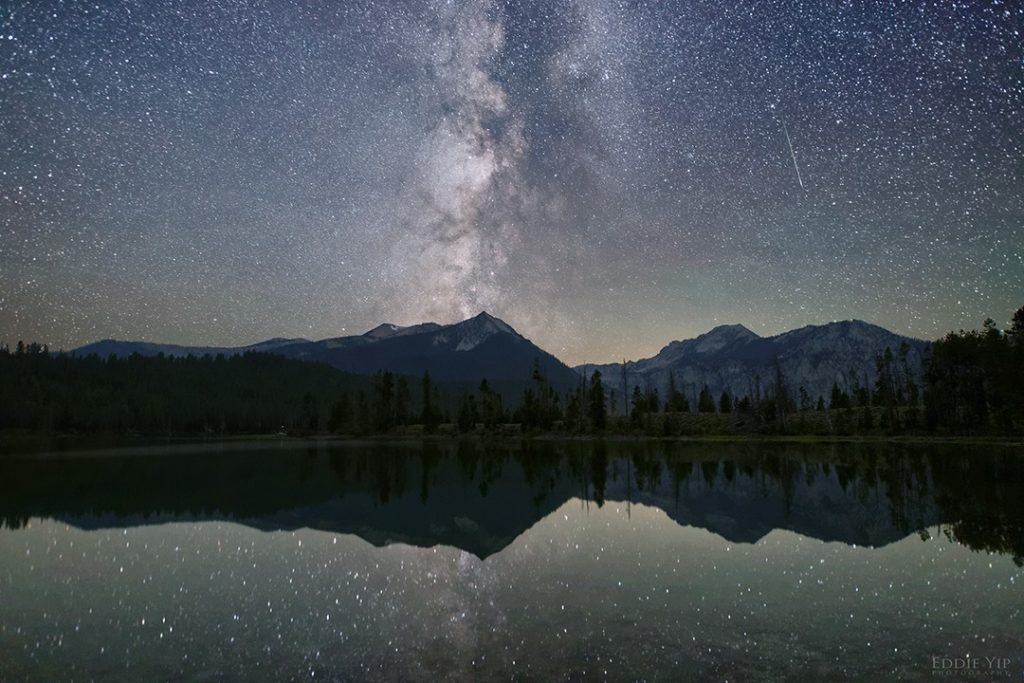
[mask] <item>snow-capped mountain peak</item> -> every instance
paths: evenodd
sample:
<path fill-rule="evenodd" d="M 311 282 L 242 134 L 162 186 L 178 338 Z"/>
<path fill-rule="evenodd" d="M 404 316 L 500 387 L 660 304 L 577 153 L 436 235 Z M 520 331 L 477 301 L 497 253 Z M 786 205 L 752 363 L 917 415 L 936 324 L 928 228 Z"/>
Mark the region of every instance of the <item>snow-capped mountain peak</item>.
<path fill-rule="evenodd" d="M 394 337 L 408 336 L 426 332 L 431 332 L 443 328 L 436 323 L 427 322 L 409 326 L 401 326 L 389 323 L 383 323 L 364 333 L 360 338 L 369 341 L 377 341 Z"/>
<path fill-rule="evenodd" d="M 503 321 L 484 311 L 474 317 L 466 320 L 443 328 L 434 340 L 435 345 L 442 344 L 454 344 L 455 351 L 467 351 L 475 348 L 485 341 L 495 335 L 504 334 L 519 336 L 512 327 Z"/>
<path fill-rule="evenodd" d="M 483 311 L 472 318 L 449 325 L 428 322 L 407 326 L 384 323 L 362 334 L 324 339 L 317 341 L 274 339 L 249 347 L 189 347 L 138 342 L 104 341 L 73 350 L 74 355 L 128 356 L 134 353 L 151 356 L 161 353 L 174 356 L 233 355 L 252 350 L 267 351 L 292 358 L 325 363 L 344 371 L 359 374 L 372 374 L 380 370 L 417 377 L 426 372 L 436 381 L 527 381 L 538 360 L 541 370 L 553 385 L 563 390 L 577 385 L 575 372 L 518 333 L 505 322 Z"/>
<path fill-rule="evenodd" d="M 375 339 L 381 339 L 393 336 L 399 331 L 404 329 L 400 326 L 388 323 L 383 323 L 361 335 L 364 337 Z"/>
<path fill-rule="evenodd" d="M 834 385 L 849 393 L 857 386 L 872 386 L 877 378 L 875 359 L 887 349 L 899 356 L 899 362 L 914 382 L 920 382 L 927 342 L 902 336 L 878 326 L 858 320 L 849 320 L 808 326 L 773 336 L 762 337 L 740 325 L 719 326 L 693 339 L 671 342 L 653 357 L 627 363 L 628 385 L 653 387 L 663 395 L 672 383 L 694 405 L 702 388 L 706 385 L 715 397 L 726 391 L 735 397 L 764 395 L 772 390 L 779 373 L 794 396 L 802 390 L 810 400 L 827 400 Z M 622 366 L 618 364 L 586 367 L 600 369 L 620 391 L 626 388 L 621 382 Z"/>
<path fill-rule="evenodd" d="M 721 325 L 696 338 L 693 350 L 698 353 L 713 353 L 722 349 L 728 345 L 738 341 L 756 340 L 760 337 L 741 324 L 733 324 L 731 325 Z"/>

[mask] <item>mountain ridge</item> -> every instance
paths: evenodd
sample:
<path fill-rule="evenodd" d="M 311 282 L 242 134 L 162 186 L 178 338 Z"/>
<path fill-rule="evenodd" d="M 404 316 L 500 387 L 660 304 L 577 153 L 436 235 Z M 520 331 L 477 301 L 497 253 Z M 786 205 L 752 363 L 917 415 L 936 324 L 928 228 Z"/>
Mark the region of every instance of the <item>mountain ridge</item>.
<path fill-rule="evenodd" d="M 875 357 L 888 347 L 898 358 L 906 375 L 919 382 L 923 371 L 923 357 L 929 342 L 901 335 L 869 322 L 853 319 L 806 326 L 764 337 L 738 323 L 719 325 L 695 338 L 669 341 L 655 356 L 625 362 L 625 379 L 621 363 L 585 363 L 572 368 L 522 335 L 504 321 L 483 311 L 475 316 L 447 325 L 427 321 L 407 326 L 384 322 L 361 334 L 314 340 L 280 337 L 237 347 L 191 346 L 105 339 L 71 350 L 72 355 L 126 356 L 136 352 L 142 355 L 234 355 L 252 351 L 273 353 L 303 360 L 323 362 L 345 371 L 367 375 L 383 369 L 412 376 L 427 372 L 440 381 L 527 380 L 536 361 L 556 389 L 567 390 L 579 384 L 580 376 L 600 369 L 607 389 L 627 392 L 635 386 L 656 390 L 664 397 L 672 380 L 693 406 L 705 383 L 716 397 L 724 391 L 737 397 L 769 390 L 776 374 L 776 364 L 794 391 L 802 387 L 812 400 L 828 396 L 833 383 L 850 392 L 855 385 L 869 386 L 876 380 Z"/>
<path fill-rule="evenodd" d="M 705 384 L 716 399 L 724 391 L 735 397 L 753 396 L 759 392 L 767 393 L 774 386 L 777 369 L 794 393 L 802 387 L 811 400 L 828 399 L 833 383 L 849 393 L 856 386 L 872 386 L 877 379 L 875 357 L 889 348 L 902 372 L 918 384 L 922 380 L 924 355 L 930 342 L 898 334 L 873 323 L 852 319 L 802 327 L 769 336 L 759 336 L 741 324 L 720 325 L 694 338 L 671 341 L 653 356 L 623 363 L 587 364 L 575 366 L 577 373 L 589 374 L 599 369 L 605 377 L 605 386 L 627 394 L 634 387 L 657 391 L 664 398 L 672 381 L 694 408 L 699 393 Z"/>
<path fill-rule="evenodd" d="M 390 323 L 382 323 L 361 334 L 318 340 L 276 338 L 253 344 L 233 347 L 193 346 L 112 340 L 102 340 L 70 350 L 71 355 L 127 356 L 136 353 L 145 356 L 236 355 L 252 351 L 264 351 L 302 360 L 322 362 L 344 371 L 364 375 L 386 370 L 405 375 L 421 375 L 427 371 L 435 379 L 443 381 L 529 381 L 535 362 L 553 386 L 562 392 L 578 384 L 577 376 L 570 367 L 526 338 L 504 321 L 483 311 L 471 318 L 447 325 L 426 322 L 404 327 Z"/>

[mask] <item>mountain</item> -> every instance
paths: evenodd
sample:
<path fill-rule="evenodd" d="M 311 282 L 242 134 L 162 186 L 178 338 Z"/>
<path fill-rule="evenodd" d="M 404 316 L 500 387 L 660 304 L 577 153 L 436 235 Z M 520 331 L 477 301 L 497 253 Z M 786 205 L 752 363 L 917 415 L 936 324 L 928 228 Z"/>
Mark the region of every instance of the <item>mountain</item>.
<path fill-rule="evenodd" d="M 504 321 L 483 312 L 475 317 L 450 325 L 427 323 L 405 328 L 385 324 L 357 337 L 346 337 L 287 347 L 279 351 L 292 357 L 323 362 L 345 371 L 364 374 L 383 369 L 406 375 L 420 375 L 427 370 L 435 380 L 477 382 L 481 380 L 522 382 L 529 379 L 535 360 L 553 386 L 563 391 L 578 384 L 578 376 L 566 365 L 522 336 Z"/>
<path fill-rule="evenodd" d="M 395 338 L 440 330 L 443 326 L 436 323 L 428 322 L 404 327 L 388 323 L 383 323 L 361 335 L 349 336 L 326 339 L 317 343 L 328 349 L 355 347 Z"/>
<path fill-rule="evenodd" d="M 448 326 L 430 322 L 407 327 L 384 323 L 363 334 L 313 341 L 302 339 L 275 339 L 242 347 L 194 347 L 126 341 L 104 340 L 72 350 L 73 355 L 127 356 L 133 353 L 150 356 L 160 353 L 172 356 L 223 354 L 227 356 L 252 351 L 270 352 L 297 359 L 322 362 L 347 372 L 366 375 L 385 369 L 400 374 L 419 376 L 428 371 L 435 380 L 447 382 L 478 382 L 482 379 L 499 382 L 523 382 L 529 380 L 535 361 L 553 386 L 560 390 L 569 389 L 578 383 L 578 375 L 569 367 L 525 338 L 502 320 L 483 312 L 474 317 Z"/>
<path fill-rule="evenodd" d="M 873 386 L 876 379 L 875 357 L 887 348 L 893 352 L 899 373 L 904 371 L 900 350 L 906 344 L 906 371 L 920 385 L 923 355 L 929 343 L 895 334 L 876 325 L 854 320 L 805 327 L 771 337 L 762 337 L 741 325 L 722 325 L 694 339 L 670 342 L 654 357 L 626 363 L 627 387 L 655 388 L 665 398 L 670 374 L 693 407 L 703 384 L 707 384 L 716 398 L 725 389 L 736 397 L 771 394 L 776 375 L 776 362 L 794 395 L 802 386 L 813 401 L 828 396 L 834 382 L 849 393 L 855 385 Z M 196 347 L 105 339 L 71 351 L 75 355 L 125 356 L 137 353 L 148 357 L 160 353 L 171 356 L 232 355 L 253 351 L 269 352 L 304 360 L 323 362 L 344 371 L 359 374 L 372 374 L 381 369 L 416 377 L 428 370 L 434 379 L 443 382 L 524 382 L 530 377 L 535 360 L 555 388 L 565 391 L 579 384 L 579 373 L 601 370 L 607 388 L 623 393 L 622 364 L 588 364 L 572 369 L 519 334 L 505 322 L 484 312 L 472 318 L 448 326 L 430 322 L 404 327 L 385 322 L 360 335 L 331 338 L 318 341 L 279 338 L 241 347 Z"/>
<path fill-rule="evenodd" d="M 285 347 L 310 343 L 310 341 L 302 338 L 289 339 L 283 338 L 273 338 L 268 340 L 250 345 L 235 347 L 190 346 L 109 339 L 97 341 L 72 350 L 71 354 L 77 356 L 97 355 L 101 357 L 115 356 L 124 357 L 136 353 L 143 356 L 155 356 L 162 353 L 166 356 L 184 357 L 190 355 L 197 356 L 222 354 L 228 356 L 251 352 L 281 353 Z"/>
<path fill-rule="evenodd" d="M 898 335 L 878 326 L 853 320 L 806 327 L 769 337 L 762 337 L 741 325 L 722 325 L 694 339 L 671 342 L 654 357 L 626 363 L 626 379 L 630 392 L 634 386 L 657 389 L 661 397 L 666 397 L 670 374 L 674 376 L 676 385 L 694 407 L 702 387 L 707 384 L 716 398 L 726 390 L 736 397 L 770 394 L 774 386 L 778 367 L 794 396 L 802 386 L 813 402 L 823 396 L 827 402 L 834 382 L 848 392 L 856 385 L 873 386 L 877 378 L 875 357 L 889 349 L 894 353 L 897 371 L 904 372 L 900 348 L 906 345 L 906 370 L 917 384 L 921 382 L 923 355 L 928 346 L 928 342 Z M 623 366 L 614 364 L 577 366 L 577 372 L 591 373 L 596 369 L 601 371 L 607 387 L 623 393 Z"/>

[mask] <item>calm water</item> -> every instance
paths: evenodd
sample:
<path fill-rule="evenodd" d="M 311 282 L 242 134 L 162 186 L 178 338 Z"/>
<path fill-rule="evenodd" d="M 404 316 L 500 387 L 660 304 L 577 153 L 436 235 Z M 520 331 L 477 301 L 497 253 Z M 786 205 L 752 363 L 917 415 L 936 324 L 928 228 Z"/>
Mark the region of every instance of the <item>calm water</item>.
<path fill-rule="evenodd" d="M 516 447 L 304 444 L 214 445 L 0 460 L 0 681 L 560 680 L 889 680 L 1021 680 L 1024 675 L 1024 456 L 1019 449 L 887 446 L 525 444 Z M 950 668 L 969 657 L 982 667 L 967 671 Z"/>

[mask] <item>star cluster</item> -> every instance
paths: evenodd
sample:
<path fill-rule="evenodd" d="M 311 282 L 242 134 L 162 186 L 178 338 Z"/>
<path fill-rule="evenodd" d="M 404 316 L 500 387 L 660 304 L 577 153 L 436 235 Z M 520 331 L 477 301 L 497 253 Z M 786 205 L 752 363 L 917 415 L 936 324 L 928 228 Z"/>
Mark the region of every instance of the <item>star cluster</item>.
<path fill-rule="evenodd" d="M 320 3 L 269 1 L 65 3 L 8 2 L 0 12 L 0 337 L 39 340 L 64 349 L 103 337 L 236 345 L 274 336 L 324 337 L 361 332 L 379 323 L 454 322 L 485 308 L 569 363 L 642 356 L 722 322 L 741 322 L 762 333 L 855 316 L 925 339 L 993 317 L 1002 323 L 1024 300 L 1024 7 L 1012 2 L 799 2 L 456 0 Z"/>

